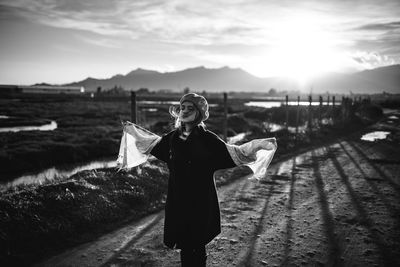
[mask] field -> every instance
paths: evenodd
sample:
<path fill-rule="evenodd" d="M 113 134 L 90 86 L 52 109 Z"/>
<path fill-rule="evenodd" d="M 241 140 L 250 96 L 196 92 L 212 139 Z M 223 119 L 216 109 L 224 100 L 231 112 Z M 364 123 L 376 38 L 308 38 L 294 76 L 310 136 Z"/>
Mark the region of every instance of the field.
<path fill-rule="evenodd" d="M 166 167 L 157 161 L 149 166 L 118 173 L 112 169 L 106 169 L 81 172 L 67 180 L 50 182 L 40 186 L 28 186 L 11 189 L 3 193 L 0 200 L 0 230 L 2 261 L 24 263 L 42 258 L 72 245 L 89 240 L 116 227 L 122 222 L 134 220 L 163 207 L 166 185 Z M 6 103 L 1 99 L 0 115 L 23 117 L 30 121 L 38 119 L 56 120 L 58 125 L 56 130 L 48 132 L 33 132 L 1 133 L 2 147 L 0 162 L 1 176 L 61 163 L 86 161 L 106 156 L 116 156 L 122 131 L 119 121 L 130 119 L 130 106 L 127 99 L 120 100 L 110 99 L 76 99 L 72 98 L 47 101 L 40 99 L 23 99 Z M 310 131 L 300 132 L 297 136 L 285 129 L 272 133 L 268 132 L 263 124 L 266 120 L 282 124 L 286 118 L 285 108 L 264 109 L 244 106 L 242 100 L 231 101 L 229 107 L 228 130 L 229 136 L 243 132 L 249 133 L 242 142 L 255 138 L 274 136 L 278 139 L 279 149 L 274 161 L 278 161 L 311 147 L 319 145 L 365 127 L 366 123 L 370 123 L 379 118 L 379 109 L 369 104 L 357 106 L 358 115 L 344 120 L 340 117 L 340 109 L 332 110 L 326 108 L 322 111 L 317 108 L 313 110 L 314 127 Z M 171 129 L 172 122 L 165 105 L 140 106 L 139 123 L 159 134 L 165 133 Z M 211 110 L 211 118 L 207 123 L 208 129 L 222 135 L 223 111 L 220 98 L 209 101 L 214 105 Z M 218 176 L 217 182 L 220 186 L 243 176 L 248 170 L 238 170 Z M 335 124 L 317 125 L 318 114 L 333 117 Z M 295 125 L 297 111 L 293 107 L 289 111 L 289 125 Z M 307 107 L 300 109 L 299 124 L 307 122 Z M 156 112 L 148 110 L 156 108 Z"/>
<path fill-rule="evenodd" d="M 112 157 L 117 155 L 122 132 L 121 120 L 130 120 L 130 107 L 129 98 L 116 98 L 56 97 L 47 98 L 39 97 L 23 97 L 16 99 L 0 99 L 0 115 L 10 116 L 8 120 L 0 119 L 0 127 L 42 124 L 52 120 L 56 121 L 58 128 L 53 131 L 23 131 L 15 133 L 0 133 L 1 146 L 0 159 L 0 176 L 3 181 L 27 171 L 36 171 L 44 168 L 67 163 L 83 163 L 106 157 Z M 244 106 L 244 100 L 237 99 L 229 101 L 228 136 L 244 132 L 250 132 L 249 138 L 260 136 L 271 135 L 262 124 L 267 121 L 281 124 L 285 122 L 285 108 L 278 108 L 268 109 Z M 169 105 L 161 104 L 142 104 L 138 110 L 138 123 L 158 134 L 162 134 L 171 130 L 173 122 L 168 112 Z M 212 105 L 210 118 L 206 123 L 207 127 L 211 130 L 222 136 L 222 131 L 224 109 L 220 98 L 214 98 L 209 100 Z M 313 107 L 314 119 L 318 118 L 319 114 L 332 118 L 340 118 L 340 108 L 333 110 L 326 107 L 320 112 L 317 107 Z M 301 107 L 298 123 L 303 126 L 307 120 L 307 107 Z M 289 109 L 289 126 L 294 126 L 296 122 L 296 111 L 294 106 Z M 272 133 L 281 138 L 294 138 L 287 136 L 283 137 L 284 133 Z M 298 137 L 303 143 L 308 141 L 307 136 Z M 289 150 L 294 144 L 284 142 Z M 151 100 L 166 100 L 165 97 L 156 99 L 153 95 Z M 284 145 L 280 151 L 286 153 Z"/>

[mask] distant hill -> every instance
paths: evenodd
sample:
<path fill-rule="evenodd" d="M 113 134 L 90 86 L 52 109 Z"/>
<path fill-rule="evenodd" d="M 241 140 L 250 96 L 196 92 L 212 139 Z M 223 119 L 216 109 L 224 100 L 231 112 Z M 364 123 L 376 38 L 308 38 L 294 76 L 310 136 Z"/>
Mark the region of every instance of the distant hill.
<path fill-rule="evenodd" d="M 366 70 L 351 74 L 343 74 L 329 75 L 316 80 L 313 84 L 313 86 L 317 91 L 321 90 L 322 92 L 327 91 L 341 93 L 369 93 L 369 94 L 386 92 L 389 93 L 400 93 L 400 65 L 391 65 L 370 70 Z"/>
<path fill-rule="evenodd" d="M 140 88 L 147 88 L 151 90 L 169 89 L 175 91 L 182 91 L 184 87 L 189 87 L 193 91 L 256 91 L 260 91 L 269 89 L 264 79 L 256 77 L 240 69 L 237 69 L 225 67 L 216 69 L 208 69 L 201 66 L 196 68 L 186 69 L 181 71 L 162 73 L 155 71 L 141 69 L 137 69 L 125 75 L 117 75 L 107 79 L 100 79 L 88 78 L 82 81 L 69 84 L 76 86 L 84 86 L 87 91 L 94 91 L 100 86 L 104 89 L 111 88 L 115 86 L 121 86 L 127 90 L 136 90 Z"/>
<path fill-rule="evenodd" d="M 261 78 L 254 76 L 239 68 L 233 68 L 225 67 L 214 69 L 210 69 L 203 67 L 197 67 L 180 71 L 163 73 L 151 70 L 139 69 L 132 71 L 125 75 L 118 74 L 108 79 L 100 79 L 88 78 L 82 81 L 71 83 L 65 85 L 72 86 L 84 86 L 87 91 L 96 91 L 98 87 L 106 90 L 115 86 L 120 86 L 127 90 L 136 90 L 140 88 L 147 88 L 151 90 L 169 89 L 175 91 L 182 91 L 184 87 L 189 87 L 193 91 L 207 91 L 211 92 L 234 91 L 248 91 L 259 92 L 263 91 L 267 92 L 270 88 L 274 88 L 279 91 L 288 90 L 297 90 L 302 89 L 295 81 L 280 77 Z M 328 91 L 332 93 L 380 93 L 384 91 L 390 93 L 400 93 L 400 64 L 368 70 L 350 74 L 340 74 L 330 73 L 313 80 L 313 82 L 306 87 L 307 92 L 312 89 L 313 93 L 322 93 Z"/>

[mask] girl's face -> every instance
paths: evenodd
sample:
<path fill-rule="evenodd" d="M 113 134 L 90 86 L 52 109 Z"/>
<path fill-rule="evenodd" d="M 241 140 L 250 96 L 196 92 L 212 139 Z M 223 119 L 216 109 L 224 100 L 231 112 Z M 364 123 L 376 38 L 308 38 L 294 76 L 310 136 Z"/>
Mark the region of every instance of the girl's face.
<path fill-rule="evenodd" d="M 194 105 L 193 103 L 187 101 L 180 104 L 179 118 L 181 122 L 186 123 L 194 122 L 198 114 L 198 110 L 197 109 Z"/>

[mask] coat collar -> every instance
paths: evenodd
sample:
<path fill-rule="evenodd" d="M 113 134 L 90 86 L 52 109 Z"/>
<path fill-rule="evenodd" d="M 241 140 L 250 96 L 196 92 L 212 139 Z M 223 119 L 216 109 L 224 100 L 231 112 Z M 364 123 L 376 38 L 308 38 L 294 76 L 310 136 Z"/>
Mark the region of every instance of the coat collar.
<path fill-rule="evenodd" d="M 195 126 L 188 137 L 187 136 L 186 142 L 192 139 L 193 138 L 201 136 L 206 131 L 202 125 L 199 125 Z M 181 129 L 178 129 L 176 134 L 178 138 L 181 133 Z"/>

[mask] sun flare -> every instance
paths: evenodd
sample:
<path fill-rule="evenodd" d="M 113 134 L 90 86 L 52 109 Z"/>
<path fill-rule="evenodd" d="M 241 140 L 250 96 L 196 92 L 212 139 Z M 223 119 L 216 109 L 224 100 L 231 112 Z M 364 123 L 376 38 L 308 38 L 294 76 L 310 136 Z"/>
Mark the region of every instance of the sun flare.
<path fill-rule="evenodd" d="M 283 76 L 292 79 L 302 85 L 312 82 L 313 78 L 324 72 L 337 71 L 340 67 L 340 53 L 335 48 L 336 41 L 334 36 L 329 35 L 316 27 L 310 20 L 298 19 L 294 19 L 284 24 L 277 26 L 272 34 L 277 41 L 271 44 L 257 55 L 257 59 L 250 64 L 250 71 L 259 76 L 265 77 L 270 76 Z"/>

